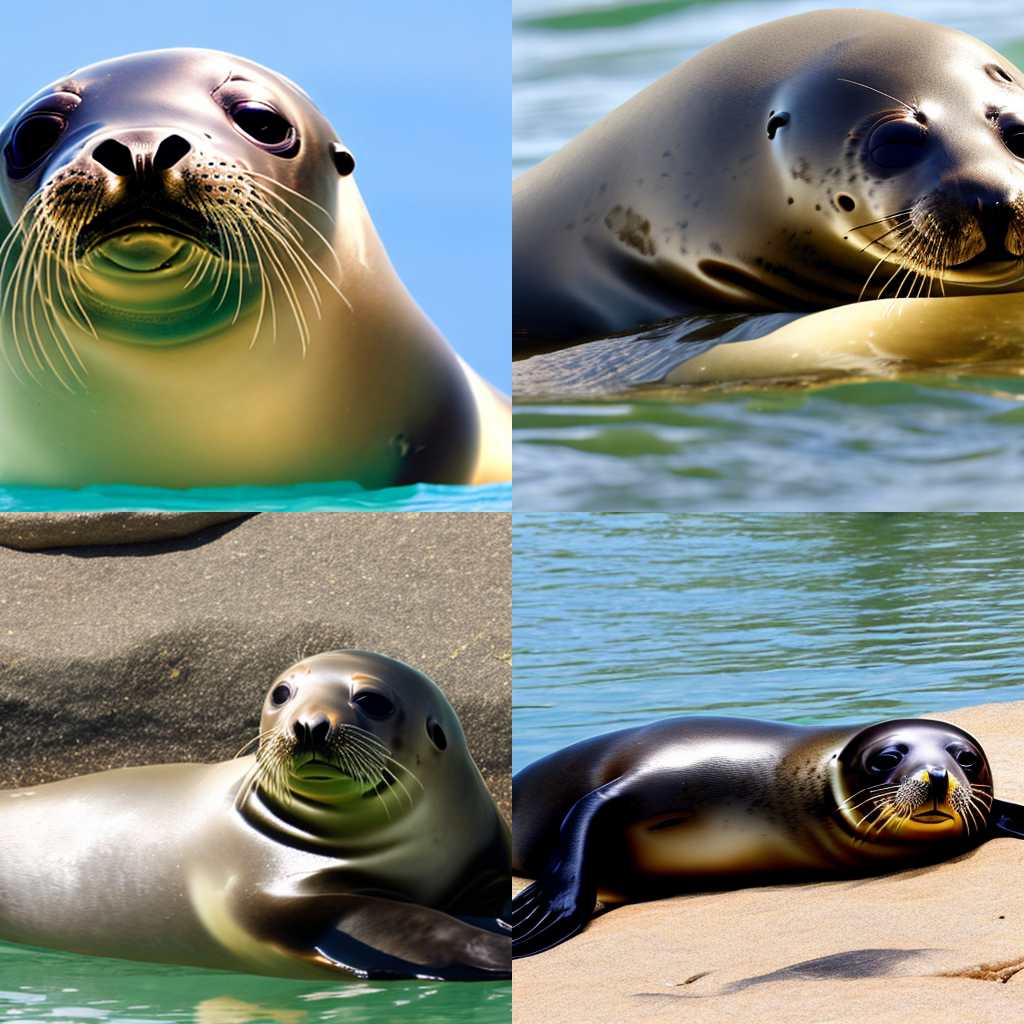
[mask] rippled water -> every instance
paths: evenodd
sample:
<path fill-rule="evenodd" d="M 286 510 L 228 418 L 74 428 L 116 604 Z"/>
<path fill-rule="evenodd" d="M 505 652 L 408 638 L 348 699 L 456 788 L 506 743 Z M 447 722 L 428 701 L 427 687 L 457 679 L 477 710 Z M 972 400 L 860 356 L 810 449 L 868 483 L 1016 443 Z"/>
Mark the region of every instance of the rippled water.
<path fill-rule="evenodd" d="M 312 983 L 78 956 L 0 943 L 0 1015 L 19 1024 L 52 1024 L 56 1021 L 72 1024 L 158 1024 L 169 1021 L 187 1021 L 196 1024 L 249 1024 L 256 1021 L 277 1024 L 316 1024 L 320 1022 L 415 1022 L 419 1024 L 503 1024 L 510 1019 L 512 992 L 510 983 L 420 983 L 404 982 L 333 984 Z"/>
<path fill-rule="evenodd" d="M 517 515 L 514 522 L 513 691 L 514 770 L 576 739 L 666 715 L 710 713 L 802 722 L 865 721 L 993 701 L 1024 699 L 1020 622 L 1024 621 L 1024 548 L 1020 515 L 950 515 L 836 514 L 829 515 L 669 516 L 659 514 Z"/>
<path fill-rule="evenodd" d="M 516 510 L 650 509 L 882 509 L 923 510 L 1020 508 L 1022 367 L 1002 367 L 999 375 L 935 374 L 900 380 L 844 383 L 828 387 L 696 391 L 635 389 L 610 400 L 520 401 L 514 418 Z M 856 6 L 890 11 L 951 25 L 983 39 L 1024 65 L 1024 6 L 1017 0 L 994 0 L 981 6 L 961 0 L 907 0 L 842 4 L 814 2 L 663 0 L 513 0 L 513 175 L 525 170 L 700 49 L 738 31 L 772 19 L 825 6 Z"/>
<path fill-rule="evenodd" d="M 315 483 L 276 487 L 244 487 L 171 490 L 161 488 L 126 486 L 97 486 L 74 489 L 37 488 L 0 486 L 0 511 L 90 511 L 156 509 L 173 511 L 229 509 L 243 511 L 506 511 L 511 507 L 512 483 L 480 486 L 465 486 L 420 484 L 370 491 L 349 482 Z"/>

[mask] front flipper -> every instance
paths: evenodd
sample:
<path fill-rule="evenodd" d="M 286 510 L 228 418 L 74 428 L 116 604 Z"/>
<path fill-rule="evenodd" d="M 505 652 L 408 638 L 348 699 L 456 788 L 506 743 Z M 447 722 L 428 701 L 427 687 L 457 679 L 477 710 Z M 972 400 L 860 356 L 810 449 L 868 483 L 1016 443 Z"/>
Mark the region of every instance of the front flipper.
<path fill-rule="evenodd" d="M 1024 839 L 1024 806 L 996 799 L 993 803 L 989 816 L 990 826 L 990 831 L 993 837 L 1003 836 Z"/>
<path fill-rule="evenodd" d="M 592 844 L 600 823 L 607 818 L 624 786 L 624 780 L 618 779 L 586 795 L 575 804 L 562 822 L 555 852 L 535 882 L 516 895 L 506 920 L 512 934 L 512 957 L 519 958 L 542 952 L 567 940 L 582 930 L 592 915 L 596 901 L 598 877 Z"/>
<path fill-rule="evenodd" d="M 511 977 L 511 941 L 495 922 L 493 931 L 479 920 L 463 920 L 435 909 L 382 897 L 353 894 L 323 894 L 314 896 L 264 895 L 248 907 L 249 926 L 270 944 L 304 961 L 366 979 L 501 980 Z"/>

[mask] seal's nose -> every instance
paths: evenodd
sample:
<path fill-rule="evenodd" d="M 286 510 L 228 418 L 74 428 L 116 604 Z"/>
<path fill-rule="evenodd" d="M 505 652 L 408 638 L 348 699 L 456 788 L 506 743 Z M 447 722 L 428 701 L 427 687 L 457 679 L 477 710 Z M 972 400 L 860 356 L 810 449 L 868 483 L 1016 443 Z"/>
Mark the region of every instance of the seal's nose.
<path fill-rule="evenodd" d="M 927 771 L 929 786 L 929 796 L 937 803 L 943 803 L 947 797 L 949 781 L 948 774 L 945 768 L 929 767 Z"/>
<path fill-rule="evenodd" d="M 326 743 L 330 734 L 331 726 L 330 722 L 324 714 L 317 714 L 296 720 L 293 725 L 293 731 L 297 741 L 296 752 L 310 751 L 323 747 Z"/>
<path fill-rule="evenodd" d="M 120 177 L 128 177 L 138 173 L 149 161 L 156 171 L 165 171 L 175 166 L 191 151 L 191 143 L 179 134 L 171 134 L 161 139 L 154 149 L 155 139 L 139 134 L 129 138 L 130 145 L 118 139 L 109 138 L 97 145 L 92 154 L 92 158 L 103 167 Z"/>

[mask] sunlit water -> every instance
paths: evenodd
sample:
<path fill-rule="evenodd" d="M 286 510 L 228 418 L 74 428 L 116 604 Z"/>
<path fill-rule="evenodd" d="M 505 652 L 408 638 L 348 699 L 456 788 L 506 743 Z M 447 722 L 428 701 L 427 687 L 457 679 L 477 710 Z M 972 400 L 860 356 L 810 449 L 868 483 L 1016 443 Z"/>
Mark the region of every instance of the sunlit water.
<path fill-rule="evenodd" d="M 518 401 L 514 421 L 516 510 L 652 509 L 884 509 L 917 510 L 1019 508 L 1022 399 L 1021 367 L 1004 367 L 998 377 L 935 373 L 910 380 L 839 384 L 807 390 L 801 388 L 652 392 L 649 381 L 612 399 Z M 513 0 L 513 175 L 527 169 L 694 53 L 731 34 L 772 19 L 825 6 L 869 7 L 947 24 L 983 39 L 1024 65 L 1024 6 L 1016 0 L 994 0 L 981 6 L 961 0 L 907 0 L 851 3 L 672 0 Z M 628 378 L 646 380 L 641 367 Z"/>
<path fill-rule="evenodd" d="M 368 491 L 348 482 L 333 483 L 314 483 L 275 487 L 241 487 L 174 490 L 148 487 L 118 486 L 97 486 L 75 489 L 0 487 L 0 511 L 93 511 L 155 509 L 172 511 L 229 509 L 243 511 L 502 511 L 511 508 L 512 483 L 479 486 L 430 485 L 422 484 Z"/>
<path fill-rule="evenodd" d="M 1021 516 L 846 514 L 797 516 L 517 515 L 514 522 L 513 685 L 513 770 L 546 753 L 591 735 L 676 714 L 736 715 L 796 722 L 864 722 L 986 702 L 1024 699 L 1020 622 L 1024 621 L 1024 551 Z"/>
<path fill-rule="evenodd" d="M 52 1024 L 56 1021 L 72 1024 L 158 1024 L 169 1021 L 187 1021 L 191 1024 L 249 1024 L 256 1021 L 284 1024 L 387 1022 L 415 1022 L 419 1024 L 505 1024 L 511 1018 L 511 983 L 443 983 L 388 982 L 338 984 L 299 982 L 262 977 L 86 957 L 0 943 L 0 1015 L 19 1024 Z"/>

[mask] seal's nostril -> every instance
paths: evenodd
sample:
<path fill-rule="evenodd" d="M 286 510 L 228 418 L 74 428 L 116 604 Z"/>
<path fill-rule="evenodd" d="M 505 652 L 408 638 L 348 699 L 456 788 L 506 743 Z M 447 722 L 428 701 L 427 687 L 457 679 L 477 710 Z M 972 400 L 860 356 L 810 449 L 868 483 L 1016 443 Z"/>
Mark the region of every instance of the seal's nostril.
<path fill-rule="evenodd" d="M 313 749 L 324 746 L 328 740 L 331 729 L 330 723 L 325 715 L 320 714 L 315 716 L 296 721 L 293 725 L 293 729 L 299 749 Z"/>
<path fill-rule="evenodd" d="M 296 721 L 293 725 L 293 731 L 297 741 L 300 746 L 304 746 L 308 744 L 310 739 L 309 730 L 305 723 L 301 721 Z"/>
<path fill-rule="evenodd" d="M 92 155 L 94 160 L 118 176 L 126 177 L 134 173 L 134 160 L 132 152 L 129 147 L 113 139 L 107 139 L 96 147 Z"/>
<path fill-rule="evenodd" d="M 180 135 L 172 134 L 161 142 L 154 156 L 154 167 L 158 170 L 168 170 L 176 164 L 189 153 L 192 147 L 190 143 Z"/>
<path fill-rule="evenodd" d="M 313 744 L 317 746 L 323 745 L 327 741 L 330 730 L 330 724 L 326 717 L 321 715 L 311 723 L 310 728 Z"/>

